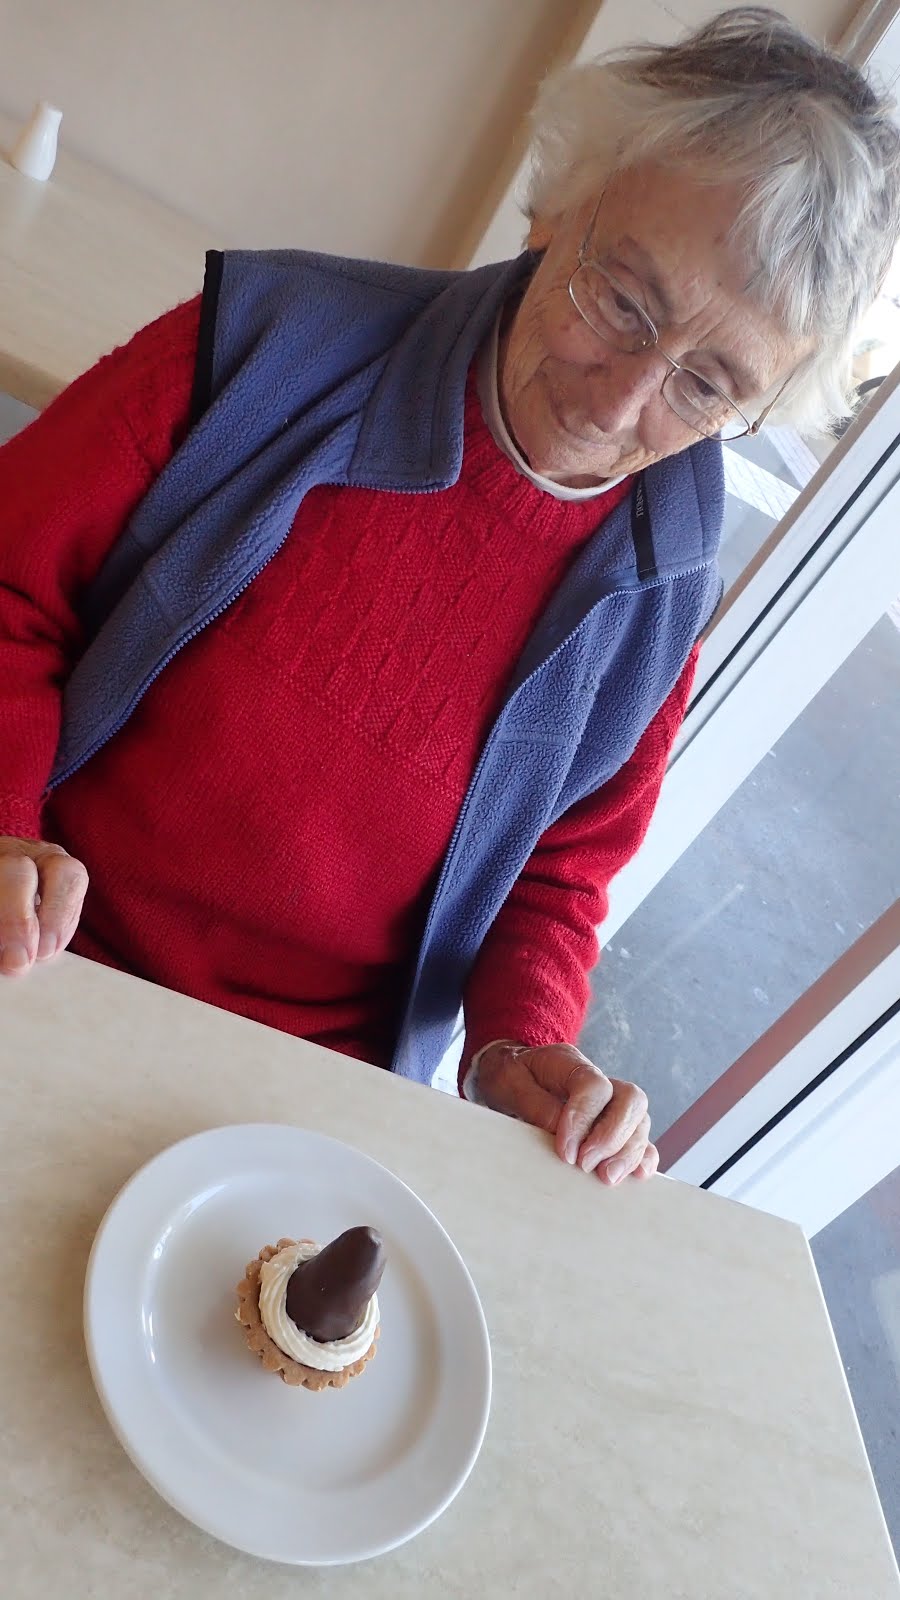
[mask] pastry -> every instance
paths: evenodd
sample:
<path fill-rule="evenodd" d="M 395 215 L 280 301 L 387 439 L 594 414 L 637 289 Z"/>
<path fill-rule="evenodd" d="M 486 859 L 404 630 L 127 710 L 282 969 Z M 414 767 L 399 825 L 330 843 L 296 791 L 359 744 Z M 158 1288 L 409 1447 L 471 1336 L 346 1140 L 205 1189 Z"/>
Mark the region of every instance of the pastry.
<path fill-rule="evenodd" d="M 348 1230 L 322 1249 L 312 1240 L 283 1238 L 261 1249 L 237 1287 L 238 1303 L 235 1316 L 243 1328 L 247 1344 L 260 1357 L 265 1369 L 279 1374 L 287 1384 L 315 1390 L 343 1386 L 362 1372 L 374 1353 L 381 1326 L 377 1295 L 385 1264 L 383 1241 L 374 1229 L 359 1227 Z"/>

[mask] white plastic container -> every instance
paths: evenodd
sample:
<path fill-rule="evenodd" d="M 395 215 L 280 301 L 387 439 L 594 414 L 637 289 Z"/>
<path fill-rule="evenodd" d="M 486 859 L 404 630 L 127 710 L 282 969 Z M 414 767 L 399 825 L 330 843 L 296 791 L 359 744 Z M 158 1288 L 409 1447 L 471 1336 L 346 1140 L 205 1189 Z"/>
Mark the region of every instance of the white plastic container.
<path fill-rule="evenodd" d="M 37 104 L 30 120 L 23 128 L 9 155 L 10 163 L 28 177 L 43 181 L 49 178 L 54 168 L 57 152 L 58 131 L 63 112 L 41 99 Z"/>

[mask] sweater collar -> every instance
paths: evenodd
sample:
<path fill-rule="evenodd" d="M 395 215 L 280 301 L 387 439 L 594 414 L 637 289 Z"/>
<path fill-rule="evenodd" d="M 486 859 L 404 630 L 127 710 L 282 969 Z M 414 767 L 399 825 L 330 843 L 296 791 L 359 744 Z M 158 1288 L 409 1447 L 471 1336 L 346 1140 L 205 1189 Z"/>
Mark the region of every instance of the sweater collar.
<path fill-rule="evenodd" d="M 389 351 L 380 377 L 367 405 L 350 467 L 349 481 L 359 486 L 426 491 L 449 487 L 460 475 L 463 440 L 461 424 L 468 371 L 477 351 L 495 323 L 509 297 L 521 292 L 536 268 L 538 256 L 527 251 L 511 262 L 496 263 L 454 276 L 413 321 L 400 341 Z M 436 357 L 439 365 L 435 383 L 433 377 Z"/>

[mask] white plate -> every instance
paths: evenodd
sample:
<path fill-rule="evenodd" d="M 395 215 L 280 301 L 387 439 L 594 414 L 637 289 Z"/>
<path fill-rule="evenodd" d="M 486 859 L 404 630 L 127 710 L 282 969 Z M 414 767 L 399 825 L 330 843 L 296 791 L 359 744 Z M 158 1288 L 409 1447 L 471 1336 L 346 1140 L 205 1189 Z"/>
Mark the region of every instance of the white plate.
<path fill-rule="evenodd" d="M 131 1459 L 163 1498 L 198 1526 L 242 1551 L 285 1563 L 325 1565 L 359 1560 L 391 1549 L 421 1531 L 447 1507 L 474 1465 L 486 1428 L 491 1389 L 490 1345 L 480 1302 L 463 1260 L 431 1212 L 399 1179 L 360 1152 L 328 1138 L 285 1125 L 252 1125 L 217 1128 L 164 1150 L 130 1180 L 111 1205 L 94 1240 L 85 1285 L 85 1335 L 93 1379 L 110 1423 Z M 381 1230 L 388 1260 L 379 1296 L 382 1330 L 375 1360 L 343 1390 L 317 1393 L 291 1388 L 261 1367 L 234 1319 L 235 1286 L 259 1248 L 284 1236 L 311 1236 L 323 1243 L 359 1223 Z"/>

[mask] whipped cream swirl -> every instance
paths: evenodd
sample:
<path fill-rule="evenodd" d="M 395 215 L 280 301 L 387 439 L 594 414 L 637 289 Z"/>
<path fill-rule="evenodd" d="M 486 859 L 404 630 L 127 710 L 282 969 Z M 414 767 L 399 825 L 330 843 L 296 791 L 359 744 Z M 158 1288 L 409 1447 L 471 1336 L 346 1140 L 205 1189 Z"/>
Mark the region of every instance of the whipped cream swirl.
<path fill-rule="evenodd" d="M 298 1265 L 319 1253 L 319 1246 L 308 1239 L 283 1248 L 261 1266 L 259 1304 L 261 1320 L 269 1336 L 282 1351 L 296 1361 L 314 1369 L 331 1372 L 340 1371 L 364 1356 L 374 1340 L 379 1320 L 377 1294 L 371 1297 L 356 1328 L 346 1338 L 325 1342 L 317 1341 L 298 1327 L 286 1313 L 286 1298 L 289 1279 Z"/>

